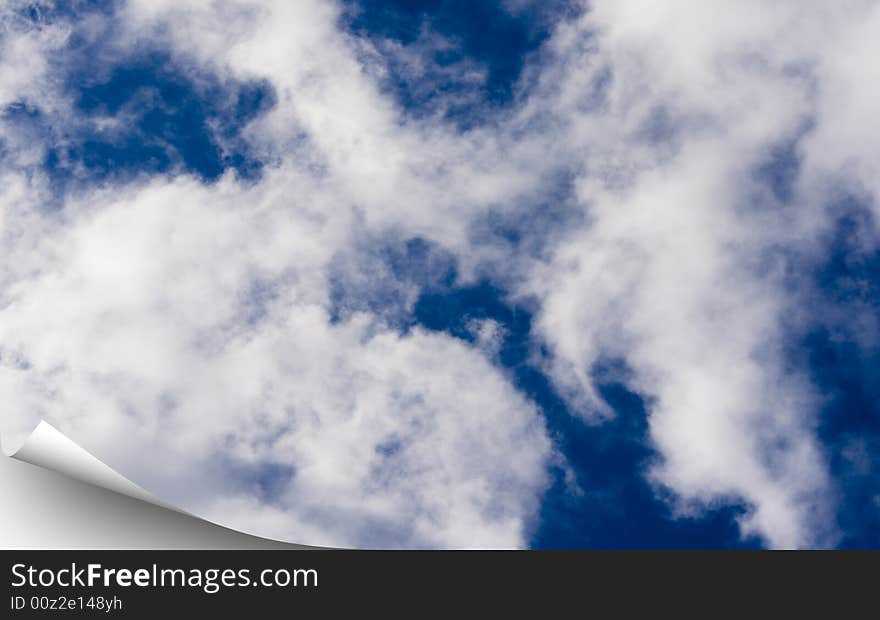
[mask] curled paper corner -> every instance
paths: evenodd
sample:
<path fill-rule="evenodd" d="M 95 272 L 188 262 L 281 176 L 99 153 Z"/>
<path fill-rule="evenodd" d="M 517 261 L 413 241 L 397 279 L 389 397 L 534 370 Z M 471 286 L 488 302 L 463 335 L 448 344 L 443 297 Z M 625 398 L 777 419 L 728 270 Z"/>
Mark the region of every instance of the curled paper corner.
<path fill-rule="evenodd" d="M 33 433 L 36 427 L 29 432 L 18 429 L 15 431 L 5 430 L 0 433 L 0 452 L 2 452 L 2 456 L 9 457 L 13 457 Z"/>
<path fill-rule="evenodd" d="M 120 474 L 74 442 L 46 421 L 41 421 L 29 435 L 18 437 L 0 436 L 0 445 L 4 454 L 0 461 L 0 548 L 15 549 L 64 548 L 206 549 L 260 549 L 299 550 L 316 548 L 263 537 L 231 529 L 166 503 Z"/>
<path fill-rule="evenodd" d="M 185 514 L 189 513 L 162 501 L 141 487 L 130 481 L 74 442 L 43 419 L 33 431 L 12 452 L 6 454 L 11 458 L 57 472 L 74 479 L 170 510 Z"/>

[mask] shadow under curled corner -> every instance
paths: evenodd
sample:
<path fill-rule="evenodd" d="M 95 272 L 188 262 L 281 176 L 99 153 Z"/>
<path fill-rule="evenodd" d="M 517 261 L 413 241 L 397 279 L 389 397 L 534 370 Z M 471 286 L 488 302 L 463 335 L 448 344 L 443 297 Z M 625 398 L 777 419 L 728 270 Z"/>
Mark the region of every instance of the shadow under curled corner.
<path fill-rule="evenodd" d="M 0 465 L 0 549 L 212 549 L 235 550 L 259 549 L 300 550 L 318 548 L 278 541 L 247 534 L 204 520 L 165 503 L 113 470 L 43 420 L 18 448 L 4 444 Z"/>

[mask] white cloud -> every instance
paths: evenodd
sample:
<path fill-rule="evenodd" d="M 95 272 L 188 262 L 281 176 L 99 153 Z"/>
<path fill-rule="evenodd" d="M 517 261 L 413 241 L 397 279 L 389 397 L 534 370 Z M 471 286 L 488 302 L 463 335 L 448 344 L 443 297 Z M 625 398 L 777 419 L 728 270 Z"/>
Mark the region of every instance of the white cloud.
<path fill-rule="evenodd" d="M 418 330 L 401 336 L 367 313 L 330 321 L 330 274 L 359 283 L 357 244 L 370 239 L 425 237 L 455 254 L 464 277 L 487 272 L 509 283 L 514 295 L 538 298 L 537 333 L 554 353 L 548 371 L 575 413 L 595 421 L 612 414 L 597 396 L 590 366 L 607 355 L 625 358 L 649 407 L 651 440 L 663 458 L 651 480 L 674 491 L 682 512 L 741 497 L 754 508 L 742 521 L 743 531 L 783 547 L 833 544 L 834 493 L 814 430 L 817 402 L 806 379 L 787 367 L 783 349 L 786 325 L 801 300 L 783 287 L 783 266 L 769 261 L 773 249 L 813 246 L 831 220 L 823 198 L 841 180 L 876 193 L 876 69 L 870 62 L 880 16 L 874 3 L 732 2 L 593 2 L 582 18 L 561 24 L 525 73 L 538 78 L 495 123 L 463 133 L 434 115 L 414 121 L 382 90 L 370 45 L 338 30 L 338 7 L 329 2 L 130 1 L 107 53 L 158 41 L 173 48 L 177 64 L 195 77 L 207 69 L 228 77 L 269 79 L 279 96 L 276 107 L 245 129 L 250 144 L 271 163 L 255 186 L 227 177 L 213 186 L 185 177 L 114 186 L 69 198 L 62 211 L 40 210 L 45 185 L 23 154 L 3 171 L 0 260 L 0 396 L 12 405 L 3 423 L 11 427 L 44 416 L 148 487 L 231 524 L 304 542 L 342 545 L 511 546 L 526 544 L 552 449 L 537 412 L 487 360 L 497 349 L 498 324 L 483 323 L 477 347 Z M 473 226 L 490 212 L 519 213 L 552 187 L 554 171 L 574 174 L 576 224 L 560 227 L 540 253 L 518 253 L 473 237 Z M 44 60 L 67 36 L 62 25 L 5 34 L 0 104 L 26 99 L 49 110 L 62 125 L 69 114 Z M 814 125 L 797 146 L 805 164 L 790 205 L 780 205 L 752 173 L 776 145 L 798 135 L 808 122 Z M 293 476 L 273 498 L 213 467 L 224 453 L 240 468 L 285 467 Z M 400 49 L 407 67 L 418 67 L 411 50 Z M 19 139 L 20 154 L 34 147 Z M 14 60 L 26 55 L 27 72 Z"/>
<path fill-rule="evenodd" d="M 119 193 L 91 196 L 88 204 L 68 202 L 62 221 L 30 257 L 41 273 L 11 285 L 0 334 L 4 360 L 0 383 L 10 418 L 46 417 L 146 486 L 195 511 L 242 528 L 316 544 L 392 546 L 510 547 L 522 545 L 545 483 L 545 462 L 551 450 L 539 415 L 479 353 L 447 337 L 417 331 L 401 337 L 359 314 L 342 325 L 329 322 L 324 273 L 329 258 L 345 241 L 348 225 L 345 209 L 313 189 L 292 170 L 276 170 L 260 185 L 245 190 L 229 177 L 210 189 L 193 180 L 160 181 Z M 253 488 L 241 488 L 212 469 L 211 460 L 232 459 L 247 471 L 275 463 L 295 473 L 266 509 L 284 515 L 283 524 L 266 531 L 229 508 L 258 502 Z"/>
<path fill-rule="evenodd" d="M 550 74 L 562 82 L 554 88 L 572 131 L 580 133 L 587 154 L 578 192 L 593 222 L 558 247 L 555 262 L 538 270 L 534 287 L 545 300 L 540 327 L 557 354 L 555 372 L 560 385 L 585 415 L 602 414 L 602 405 L 583 398 L 592 391 L 589 367 L 602 355 L 622 355 L 636 372 L 635 386 L 650 399 L 650 434 L 664 461 L 652 472 L 656 480 L 677 492 L 685 510 L 732 496 L 744 497 L 754 508 L 742 521 L 743 532 L 760 535 L 773 546 L 825 545 L 834 542 L 833 495 L 823 454 L 813 432 L 818 403 L 805 379 L 787 368 L 783 350 L 786 322 L 798 300 L 787 291 L 781 266 L 772 262 L 772 248 L 809 244 L 826 220 L 816 221 L 816 196 L 797 192 L 793 207 L 779 206 L 755 180 L 753 170 L 774 146 L 796 135 L 806 121 L 826 122 L 815 110 L 846 91 L 827 92 L 815 68 L 862 12 L 855 4 L 845 10 L 797 3 L 663 3 L 598 2 L 573 32 L 595 32 L 599 42 L 583 57 L 583 66 L 611 67 L 613 77 L 602 109 L 580 116 L 576 107 L 585 74 Z M 660 108 L 667 113 L 672 139 L 657 142 L 642 138 L 640 129 Z M 578 37 L 564 29 L 557 38 L 557 53 L 571 67 Z M 873 158 L 834 138 L 834 144 L 870 167 Z M 812 171 L 812 183 L 829 178 L 830 163 Z M 862 92 L 857 80 L 846 85 Z M 545 105 L 537 94 L 535 108 Z"/>

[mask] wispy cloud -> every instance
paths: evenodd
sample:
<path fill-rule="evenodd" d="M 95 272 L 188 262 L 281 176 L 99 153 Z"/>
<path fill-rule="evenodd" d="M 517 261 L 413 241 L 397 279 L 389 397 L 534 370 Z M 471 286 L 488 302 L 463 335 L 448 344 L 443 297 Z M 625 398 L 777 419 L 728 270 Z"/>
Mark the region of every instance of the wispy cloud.
<path fill-rule="evenodd" d="M 597 383 L 595 367 L 608 358 L 626 360 L 628 387 L 646 402 L 648 442 L 658 457 L 645 474 L 676 515 L 692 517 L 713 506 L 742 502 L 741 532 L 779 548 L 836 544 L 836 480 L 817 430 L 823 399 L 814 376 L 791 360 L 792 341 L 813 326 L 822 292 L 805 283 L 829 251 L 829 235 L 840 219 L 840 196 L 856 196 L 861 209 L 874 209 L 877 178 L 876 68 L 870 61 L 880 22 L 875 3 L 596 2 L 555 12 L 509 72 L 503 105 L 489 97 L 493 57 L 474 54 L 444 60 L 442 50 L 462 43 L 422 18 L 415 38 L 403 42 L 351 29 L 342 6 L 331 2 L 129 1 L 115 9 L 31 14 L 27 4 L 7 4 L 0 48 L 0 103 L 3 107 L 0 207 L 0 399 L 9 404 L 3 424 L 22 427 L 43 416 L 136 481 L 195 510 L 243 528 L 311 544 L 394 546 L 523 546 L 530 540 L 556 449 L 539 410 L 498 360 L 506 328 L 491 317 L 469 317 L 467 335 L 427 330 L 410 318 L 421 294 L 453 278 L 460 287 L 487 280 L 534 311 L 530 364 L 547 375 L 573 415 L 598 426 L 616 416 Z M 123 89 L 120 106 L 82 106 L 87 87 Z M 80 181 L 73 190 L 53 182 L 50 154 L 68 153 L 64 171 Z M 96 174 L 100 164 L 114 169 L 129 143 L 140 149 L 128 175 Z M 116 78 L 159 50 L 130 93 Z M 497 10 L 528 17 L 535 6 L 510 1 Z M 112 147 L 102 160 L 89 149 L 102 139 Z M 404 271 L 394 261 L 421 261 L 422 268 Z M 389 87 L 389 75 L 402 79 L 406 94 Z M 258 481 L 277 471 L 269 495 Z M 862 247 L 876 248 L 876 237 L 866 233 Z"/>

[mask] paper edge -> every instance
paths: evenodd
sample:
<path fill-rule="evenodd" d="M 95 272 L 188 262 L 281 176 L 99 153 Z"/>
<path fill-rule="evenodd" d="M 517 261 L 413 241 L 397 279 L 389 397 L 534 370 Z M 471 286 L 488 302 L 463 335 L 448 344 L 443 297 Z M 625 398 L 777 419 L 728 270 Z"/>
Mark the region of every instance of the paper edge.
<path fill-rule="evenodd" d="M 22 441 L 20 446 L 10 449 L 0 435 L 0 446 L 5 457 L 42 468 L 105 490 L 196 519 L 212 527 L 219 527 L 237 535 L 288 546 L 292 549 L 335 549 L 331 547 L 317 547 L 259 535 L 235 529 L 192 513 L 163 501 L 154 495 L 128 479 L 83 448 L 45 420 L 41 420 L 32 432 Z"/>

